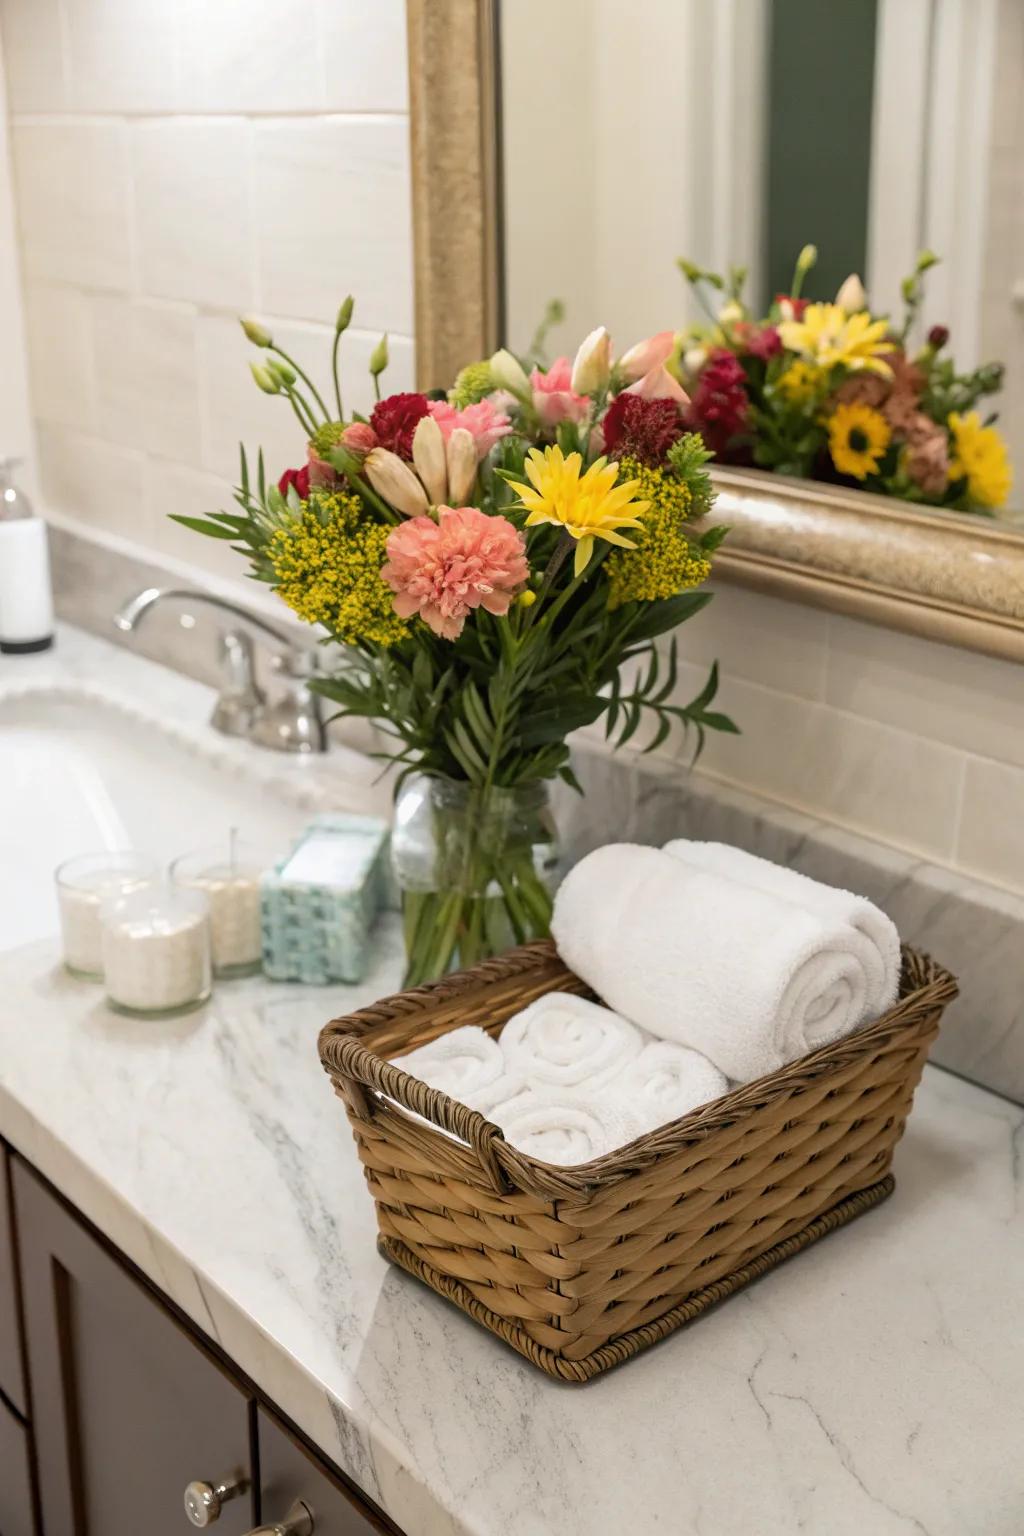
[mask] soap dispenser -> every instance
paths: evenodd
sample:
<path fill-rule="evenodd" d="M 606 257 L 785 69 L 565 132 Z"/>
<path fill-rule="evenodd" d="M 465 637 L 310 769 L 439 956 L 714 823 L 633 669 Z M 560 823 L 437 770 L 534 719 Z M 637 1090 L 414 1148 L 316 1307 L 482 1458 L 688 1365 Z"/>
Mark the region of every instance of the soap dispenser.
<path fill-rule="evenodd" d="M 31 505 L 12 479 L 12 469 L 18 461 L 0 457 L 0 653 L 15 654 L 43 651 L 53 645 L 54 620 L 46 524 L 34 514 Z"/>

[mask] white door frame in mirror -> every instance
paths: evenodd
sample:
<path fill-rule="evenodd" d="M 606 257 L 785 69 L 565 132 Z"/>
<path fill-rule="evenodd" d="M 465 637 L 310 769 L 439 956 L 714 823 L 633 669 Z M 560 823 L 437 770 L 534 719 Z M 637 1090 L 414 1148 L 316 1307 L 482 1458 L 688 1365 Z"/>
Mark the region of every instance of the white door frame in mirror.
<path fill-rule="evenodd" d="M 848 614 L 899 630 L 1024 663 L 1024 532 L 980 517 L 954 517 L 897 501 L 756 472 L 724 469 L 714 472 L 719 494 L 715 518 L 732 526 L 729 538 L 716 557 L 716 570 L 725 580 Z M 421 388 L 449 382 L 463 364 L 489 354 L 498 343 L 501 253 L 495 0 L 406 0 L 408 17 L 415 261 L 417 372 Z M 993 0 L 895 0 L 898 6 L 934 5 L 944 18 L 988 8 Z"/>

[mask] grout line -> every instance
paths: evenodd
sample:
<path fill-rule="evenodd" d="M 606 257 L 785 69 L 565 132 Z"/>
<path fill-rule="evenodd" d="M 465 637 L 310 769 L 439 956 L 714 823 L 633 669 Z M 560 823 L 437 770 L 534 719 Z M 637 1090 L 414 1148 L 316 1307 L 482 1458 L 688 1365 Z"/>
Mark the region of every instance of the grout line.
<path fill-rule="evenodd" d="M 209 125 L 249 119 L 264 125 L 279 121 L 283 123 L 320 121 L 341 124 L 350 121 L 392 123 L 406 121 L 409 116 L 408 109 L 348 109 L 300 108 L 288 109 L 236 108 L 228 110 L 195 110 L 112 108 L 106 111 L 68 109 L 51 111 L 23 111 L 10 114 L 12 125 L 20 127 L 78 127 L 107 124 L 114 121 L 126 121 L 138 124 L 150 122 Z"/>

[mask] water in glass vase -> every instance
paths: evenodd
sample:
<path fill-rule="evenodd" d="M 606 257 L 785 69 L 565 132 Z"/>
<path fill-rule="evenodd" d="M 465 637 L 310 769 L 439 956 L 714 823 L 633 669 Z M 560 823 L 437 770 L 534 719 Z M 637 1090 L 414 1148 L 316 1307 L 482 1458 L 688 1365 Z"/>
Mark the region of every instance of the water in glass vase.
<path fill-rule="evenodd" d="M 560 846 L 545 781 L 508 788 L 420 776 L 407 780 L 398 797 L 392 845 L 394 871 L 401 891 L 407 965 L 405 984 L 411 987 L 549 933 L 553 894 L 560 874 Z"/>

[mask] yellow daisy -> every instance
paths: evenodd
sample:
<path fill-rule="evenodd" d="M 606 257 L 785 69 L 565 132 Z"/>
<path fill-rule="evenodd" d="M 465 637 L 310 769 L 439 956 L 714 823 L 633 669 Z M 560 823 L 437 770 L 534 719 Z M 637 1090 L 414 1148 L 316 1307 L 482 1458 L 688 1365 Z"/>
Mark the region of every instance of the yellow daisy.
<path fill-rule="evenodd" d="M 525 469 L 531 485 L 513 481 L 508 482 L 521 498 L 520 503 L 528 512 L 526 526 L 550 523 L 563 528 L 577 543 L 574 566 L 575 575 L 580 575 L 590 560 L 596 537 L 627 548 L 635 548 L 634 544 L 616 530 L 624 527 L 640 528 L 639 518 L 649 509 L 649 501 L 632 499 L 639 483 L 632 479 L 616 485 L 620 466 L 601 457 L 581 475 L 582 459 L 578 451 L 565 456 L 559 446 L 549 446 L 544 451 L 534 447 L 527 456 Z"/>
<path fill-rule="evenodd" d="M 891 371 L 882 356 L 894 349 L 894 344 L 887 340 L 888 323 L 884 320 L 873 321 L 868 310 L 849 315 L 837 304 L 816 303 L 808 306 L 800 320 L 782 321 L 778 327 L 780 337 L 785 348 L 813 361 L 823 368 L 842 366 L 852 372 L 866 370 L 888 377 Z"/>
<path fill-rule="evenodd" d="M 949 479 L 966 478 L 969 499 L 981 505 L 995 508 L 1003 505 L 1009 497 L 1013 476 L 1005 443 L 1000 433 L 993 427 L 982 426 L 979 412 L 973 411 L 965 415 L 953 411 L 947 421 L 953 437 L 953 452 Z"/>
<path fill-rule="evenodd" d="M 828 374 L 816 364 L 802 358 L 796 358 L 777 379 L 774 386 L 776 392 L 780 394 L 790 403 L 794 405 L 808 404 L 821 394 Z"/>
<path fill-rule="evenodd" d="M 891 440 L 891 430 L 885 418 L 877 411 L 861 402 L 839 404 L 827 422 L 830 454 L 837 471 L 862 481 L 875 471 Z"/>

